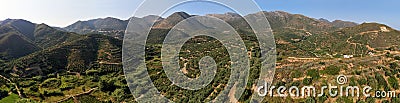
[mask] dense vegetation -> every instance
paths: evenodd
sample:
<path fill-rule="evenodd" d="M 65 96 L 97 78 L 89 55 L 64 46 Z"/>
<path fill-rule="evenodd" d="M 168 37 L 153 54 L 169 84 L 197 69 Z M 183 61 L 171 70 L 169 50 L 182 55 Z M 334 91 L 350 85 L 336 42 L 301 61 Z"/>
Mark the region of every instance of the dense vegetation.
<path fill-rule="evenodd" d="M 68 27 L 70 31 L 89 33 L 84 35 L 61 31 L 43 24 L 34 24 L 23 21 L 10 21 L 9 25 L 0 25 L 0 75 L 6 78 L 0 78 L 0 102 L 62 102 L 66 103 L 79 102 L 83 103 L 90 102 L 135 102 L 127 85 L 121 62 L 122 39 L 109 34 L 119 34 L 127 22 L 113 18 L 102 19 L 78 22 Z M 358 25 L 346 22 L 329 22 L 306 17 L 302 15 L 279 12 L 260 12 L 266 14 L 274 31 L 277 45 L 278 58 L 276 73 L 273 84 L 280 86 L 304 86 L 313 85 L 319 87 L 329 84 L 335 84 L 337 75 L 342 74 L 348 76 L 348 83 L 344 86 L 371 86 L 374 91 L 381 90 L 399 90 L 400 69 L 399 62 L 400 58 L 399 49 L 400 32 L 382 24 L 370 23 Z M 200 77 L 199 60 L 205 56 L 213 57 L 217 64 L 217 74 L 210 84 L 199 90 L 186 90 L 174 85 L 168 78 L 162 68 L 161 57 L 161 45 L 171 26 L 192 15 L 181 12 L 165 19 L 159 18 L 155 28 L 150 32 L 146 47 L 146 64 L 150 76 L 153 82 L 162 95 L 176 102 L 207 102 L 212 100 L 226 88 L 231 72 L 229 54 L 224 46 L 214 38 L 202 36 L 193 38 L 186 42 L 179 54 L 180 66 L 185 75 L 192 78 Z M 249 102 L 250 96 L 255 93 L 252 89 L 259 75 L 261 63 L 259 59 L 261 55 L 257 40 L 254 34 L 242 18 L 229 14 L 215 15 L 226 21 L 236 29 L 245 43 L 250 58 L 250 77 L 245 91 L 241 97 L 233 98 L 241 102 Z M 304 102 L 308 103 L 323 102 L 398 102 L 399 98 L 361 98 L 333 97 L 325 95 L 320 97 L 290 98 L 266 97 L 264 102 Z M 11 43 L 29 46 L 18 48 L 1 46 L 8 45 L 9 41 L 18 41 L 18 43 Z M 8 51 L 3 52 L 3 47 L 17 51 L 15 55 Z M 17 28 L 22 23 L 27 25 L 24 30 Z M 343 55 L 353 55 L 354 57 L 345 59 Z M 101 31 L 114 31 L 100 35 Z M 148 18 L 157 19 L 157 17 L 145 17 Z M 109 23 L 115 24 L 113 28 Z"/>

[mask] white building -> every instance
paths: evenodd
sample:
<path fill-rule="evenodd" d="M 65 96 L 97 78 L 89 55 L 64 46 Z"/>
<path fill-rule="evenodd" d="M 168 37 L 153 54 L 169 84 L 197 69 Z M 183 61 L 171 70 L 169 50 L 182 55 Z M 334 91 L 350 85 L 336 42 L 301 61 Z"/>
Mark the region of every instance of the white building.
<path fill-rule="evenodd" d="M 355 57 L 352 55 L 343 55 L 343 57 L 347 59 Z"/>

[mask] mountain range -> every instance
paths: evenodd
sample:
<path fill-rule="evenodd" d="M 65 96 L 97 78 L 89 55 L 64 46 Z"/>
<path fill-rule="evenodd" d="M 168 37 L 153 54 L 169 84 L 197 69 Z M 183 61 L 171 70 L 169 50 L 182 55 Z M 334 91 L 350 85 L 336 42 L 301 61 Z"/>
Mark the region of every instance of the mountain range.
<path fill-rule="evenodd" d="M 0 54 L 2 55 L 0 58 L 7 60 L 24 56 L 31 53 L 42 50 L 49 47 L 70 41 L 76 39 L 77 35 L 76 33 L 65 32 L 57 30 L 45 24 L 35 24 L 25 20 L 19 19 L 8 19 L 0 22 L 0 46 L 1 44 Z"/>
<path fill-rule="evenodd" d="M 187 72 L 189 76 L 196 77 L 196 68 L 198 60 L 192 58 L 206 55 L 215 56 L 218 64 L 218 73 L 212 85 L 208 85 L 209 89 L 190 91 L 183 91 L 169 82 L 167 76 L 162 71 L 160 46 L 170 29 L 183 20 L 196 16 L 183 12 L 176 12 L 165 18 L 152 15 L 141 17 L 133 17 L 126 21 L 110 17 L 77 22 L 65 27 L 51 27 L 45 24 L 37 24 L 21 19 L 9 19 L 0 21 L 0 77 L 5 78 L 0 80 L 0 87 L 7 89 L 0 89 L 0 93 L 11 94 L 19 94 L 19 98 L 27 98 L 38 101 L 49 102 L 75 102 L 79 101 L 84 102 L 106 101 L 111 102 L 133 102 L 134 98 L 130 94 L 125 77 L 122 64 L 122 45 L 125 29 L 131 19 L 139 22 L 144 26 L 148 26 L 155 22 L 149 34 L 146 47 L 146 65 L 153 82 L 164 95 L 171 98 L 180 97 L 176 100 L 183 100 L 190 102 L 184 98 L 195 98 L 190 101 L 205 100 L 212 97 L 223 89 L 224 81 L 229 79 L 230 72 L 228 59 L 226 52 L 214 39 L 205 37 L 196 37 L 183 46 L 181 62 L 187 62 L 182 70 Z M 277 66 L 284 69 L 277 69 L 275 80 L 281 84 L 287 81 L 288 85 L 296 85 L 288 76 L 297 75 L 307 75 L 301 83 L 297 81 L 297 85 L 307 85 L 308 74 L 316 74 L 309 72 L 311 68 L 324 68 L 328 65 L 343 64 L 348 64 L 349 72 L 357 74 L 358 68 L 369 64 L 373 65 L 365 68 L 374 72 L 380 68 L 388 71 L 390 70 L 380 65 L 374 70 L 375 62 L 391 66 L 387 68 L 397 68 L 389 59 L 379 59 L 387 57 L 391 58 L 389 50 L 400 51 L 400 32 L 386 25 L 377 23 L 365 23 L 359 24 L 352 22 L 339 20 L 331 21 L 324 19 L 317 19 L 298 14 L 293 14 L 281 11 L 268 12 L 264 11 L 245 16 L 265 14 L 273 31 L 278 55 Z M 260 54 L 257 47 L 257 40 L 250 26 L 240 15 L 233 13 L 209 14 L 205 16 L 212 16 L 220 19 L 231 25 L 239 34 L 245 43 L 252 62 L 250 81 L 258 77 L 259 59 Z M 251 86 L 247 86 L 246 92 L 239 101 L 246 101 L 252 93 Z M 316 73 L 317 78 L 313 78 L 312 82 L 319 83 L 318 78 L 325 81 L 330 81 Z M 392 69 L 384 74 L 392 78 L 398 69 Z M 379 58 L 373 62 L 357 63 L 360 61 L 371 60 L 371 58 Z M 341 59 L 346 55 L 351 55 L 355 59 Z M 386 56 L 377 55 L 361 58 L 372 54 L 379 53 Z M 378 79 L 379 84 L 385 84 L 384 79 Z M 311 61 L 307 64 L 308 58 L 314 60 L 319 59 L 322 61 Z M 193 30 L 202 28 L 202 26 L 195 26 Z M 354 82 L 350 77 L 349 83 Z M 297 67 L 290 67 L 293 65 L 300 65 Z M 178 93 L 185 95 L 174 95 Z M 373 79 L 368 78 L 368 82 Z M 0 98 L 5 97 L 0 94 Z M 303 58 L 306 62 L 302 63 Z M 339 70 L 332 71 L 343 72 Z M 212 50 L 216 52 L 208 52 Z M 396 77 L 400 77 L 399 73 Z"/>
<path fill-rule="evenodd" d="M 96 63 L 121 63 L 120 56 L 123 35 L 129 20 L 123 20 L 109 17 L 84 21 L 79 21 L 64 28 L 59 28 L 51 27 L 45 24 L 35 24 L 25 20 L 19 19 L 8 19 L 0 22 L 0 57 L 2 61 L 12 61 L 14 65 L 8 67 L 15 67 L 17 63 L 19 68 L 23 69 L 33 66 L 37 66 L 40 68 L 62 68 L 66 69 L 74 67 L 73 65 L 87 66 Z M 360 55 L 365 55 L 369 51 L 389 48 L 393 46 L 399 45 L 400 32 L 386 25 L 375 23 L 367 23 L 359 24 L 352 22 L 337 20 L 331 22 L 324 19 L 316 19 L 298 14 L 292 14 L 281 11 L 276 11 L 272 12 L 257 12 L 264 13 L 269 21 L 274 33 L 279 55 L 303 57 L 332 57 L 336 55 L 343 55 L 347 54 Z M 149 41 L 162 41 L 165 34 L 156 32 L 165 32 L 184 19 L 197 15 L 190 15 L 184 12 L 176 12 L 166 18 L 151 15 L 140 18 L 136 17 L 129 18 L 140 20 L 149 23 L 156 20 L 152 31 L 155 31 L 156 35 L 150 35 Z M 233 13 L 227 13 L 223 14 L 207 14 L 207 16 L 211 16 L 219 18 L 230 24 L 242 34 L 248 33 L 251 30 L 246 22 L 240 15 Z M 45 64 L 41 64 L 41 62 L 52 62 Z M 90 67 L 81 67 L 85 69 Z"/>

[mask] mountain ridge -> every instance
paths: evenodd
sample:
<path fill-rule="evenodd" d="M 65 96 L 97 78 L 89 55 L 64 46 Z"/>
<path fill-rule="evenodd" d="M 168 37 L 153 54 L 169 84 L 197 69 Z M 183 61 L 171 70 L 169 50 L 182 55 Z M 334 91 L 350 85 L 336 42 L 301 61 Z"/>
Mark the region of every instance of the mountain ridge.
<path fill-rule="evenodd" d="M 336 20 L 331 22 L 325 19 L 318 19 L 312 18 L 299 14 L 293 14 L 282 11 L 275 11 L 269 12 L 263 11 L 258 13 L 264 13 L 269 21 L 274 32 L 275 38 L 278 45 L 295 46 L 303 41 L 318 43 L 318 41 L 313 40 L 311 41 L 306 39 L 311 38 L 317 38 L 321 37 L 336 38 L 335 35 L 343 35 L 337 32 L 344 32 L 352 34 L 356 34 L 354 30 L 362 30 L 359 32 L 371 33 L 371 31 L 376 31 L 381 34 L 387 34 L 392 32 L 396 33 L 398 31 L 386 25 L 378 24 L 373 25 L 368 23 L 358 24 L 351 22 Z M 26 40 L 21 43 L 28 43 L 25 45 L 35 44 L 35 46 L 28 48 L 35 48 L 30 52 L 35 52 L 43 48 L 43 49 L 69 41 L 80 37 L 75 34 L 61 31 L 56 28 L 51 27 L 45 24 L 34 24 L 26 20 L 20 19 L 8 19 L 1 22 L 0 28 L 4 28 L 0 31 L 0 36 L 10 31 L 16 31 L 15 35 L 26 35 L 17 40 Z M 116 30 L 120 33 L 123 32 L 126 27 L 128 20 L 120 20 L 116 18 L 109 17 L 105 18 L 102 18 L 85 21 L 79 21 L 65 28 L 81 27 L 96 30 L 103 30 L 108 27 L 112 30 Z M 169 29 L 184 19 L 194 16 L 184 12 L 176 12 L 165 18 L 153 15 L 151 15 L 140 18 L 134 17 L 130 19 L 140 19 L 148 23 L 155 22 L 153 29 Z M 207 14 L 207 16 L 213 16 L 224 20 L 232 25 L 237 29 L 243 29 L 243 27 L 248 26 L 240 15 L 233 13 L 227 13 L 223 14 Z M 376 47 L 388 47 L 380 43 L 376 43 L 377 45 L 370 45 L 364 42 L 365 45 Z M 390 32 L 379 32 L 379 31 L 385 31 L 380 27 L 384 27 L 385 30 Z M 19 28 L 24 28 L 29 30 L 23 31 Z M 372 37 L 363 39 L 372 40 Z M 355 36 L 355 38 L 362 39 L 361 37 Z M 369 30 L 369 28 L 374 28 L 374 30 Z M 307 43 L 303 45 L 312 45 Z M 392 45 L 397 43 L 388 43 Z M 322 48 L 314 48 L 318 50 Z M 376 28 L 376 25 L 381 26 Z M 124 35 L 121 33 L 120 37 Z M 333 35 L 326 35 L 328 34 L 335 34 Z M 390 37 L 394 37 L 391 34 Z M 363 41 L 357 41 L 361 43 Z M 332 40 L 327 40 L 328 42 Z"/>
<path fill-rule="evenodd" d="M 57 28 L 51 27 L 45 24 L 35 24 L 23 19 L 8 19 L 1 22 L 0 23 L 3 28 L 0 32 L 0 36 L 9 30 L 19 32 L 19 34 L 24 35 L 30 39 L 18 39 L 21 40 L 28 40 L 23 43 L 32 43 L 37 46 L 30 48 L 47 48 L 62 43 L 66 41 L 70 41 L 74 38 L 78 38 L 77 34 L 67 32 L 104 34 L 121 40 L 122 40 L 126 27 L 129 21 L 111 17 L 107 17 L 105 18 L 93 19 L 85 21 L 79 21 L 64 28 Z M 284 44 L 291 45 L 296 42 L 305 41 L 305 38 L 323 36 L 333 36 L 331 35 L 324 35 L 351 27 L 355 27 L 363 24 L 359 24 L 352 22 L 337 20 L 331 22 L 325 19 L 318 19 L 312 18 L 299 14 L 293 14 L 282 11 L 270 11 L 272 12 L 263 11 L 257 13 L 264 13 L 269 21 L 274 33 L 277 44 Z M 133 17 L 129 19 L 139 19 L 148 23 L 155 22 L 152 29 L 169 29 L 184 19 L 194 16 L 184 12 L 176 12 L 165 18 L 153 15 L 145 16 L 141 18 Z M 205 14 L 208 16 L 216 17 L 221 19 L 232 25 L 234 28 L 244 30 L 244 31 L 249 30 L 249 26 L 241 16 L 235 13 L 228 13 L 222 14 Z M 396 31 L 388 26 L 386 26 L 389 30 Z M 31 53 L 37 51 L 37 49 L 32 49 Z M 69 32 L 62 31 L 58 29 L 63 29 Z M 380 45 L 375 47 L 381 47 Z M 4 27 L 9 27 L 8 29 Z"/>
<path fill-rule="evenodd" d="M 3 47 L 1 51 L 0 49 L 0 53 L 3 54 L 1 58 L 7 57 L 7 60 L 18 58 L 37 51 L 56 45 L 60 44 L 64 42 L 72 40 L 75 34 L 61 31 L 55 29 L 45 24 L 35 24 L 26 20 L 20 19 L 7 19 L 1 23 L 0 30 L 0 37 L 2 37 L 2 43 L 12 43 L 12 44 L 5 45 L 1 44 Z M 17 45 L 21 46 L 19 47 L 27 48 L 25 51 L 21 48 L 20 49 Z M 12 42 L 5 42 L 7 41 L 14 41 Z M 11 51 L 13 52 L 15 53 L 11 53 Z"/>
<path fill-rule="evenodd" d="M 159 17 L 160 16 L 151 15 L 145 16 L 139 19 L 143 19 L 148 22 L 153 22 L 150 20 L 154 20 L 156 21 L 153 27 L 154 28 L 161 29 L 165 29 L 172 28 L 173 25 L 178 23 L 177 22 L 195 15 L 189 15 L 188 13 L 184 12 L 176 12 L 165 18 Z M 98 34 L 99 29 L 91 22 L 96 21 L 101 21 L 105 22 L 105 19 L 110 18 L 116 19 L 118 18 L 109 17 L 105 17 L 107 18 L 90 19 L 92 20 L 82 21 L 78 21 L 68 26 L 63 28 L 65 30 L 70 32 L 74 32 L 82 34 L 90 32 L 97 32 Z M 272 12 L 261 11 L 265 13 L 267 17 L 269 16 L 271 17 L 267 20 L 273 19 L 275 17 L 280 17 L 286 19 L 290 16 L 299 16 L 304 18 L 305 17 L 312 19 L 316 21 L 320 21 L 319 20 L 312 18 L 299 14 L 292 14 L 287 12 L 281 11 L 270 11 Z M 243 18 L 238 14 L 230 12 L 228 12 L 224 14 L 205 14 L 205 16 L 213 16 L 221 19 L 225 21 L 233 21 Z M 336 20 L 331 22 L 327 22 L 325 23 L 339 28 L 348 27 L 349 27 L 357 25 L 357 23 L 346 21 L 338 20 Z M 127 21 L 123 23 L 124 24 L 127 24 L 128 20 L 117 19 L 121 21 Z M 125 29 L 115 28 L 113 29 L 109 29 L 112 30 L 123 30 Z M 137 17 L 130 17 L 133 18 L 139 18 Z M 122 24 L 118 24 L 118 25 L 122 25 Z M 112 28 L 112 26 L 109 27 Z"/>
<path fill-rule="evenodd" d="M 122 39 L 115 36 L 123 36 L 122 30 L 125 20 L 118 20 L 114 18 L 104 18 L 96 20 L 81 21 L 70 28 L 90 32 L 83 34 L 78 34 L 74 32 L 68 32 L 43 24 L 35 24 L 34 32 L 21 33 L 18 25 L 0 25 L 0 75 L 11 79 L 11 83 L 0 83 L 0 87 L 12 87 L 6 93 L 18 91 L 8 84 L 15 84 L 27 98 L 43 102 L 54 102 L 97 87 L 99 90 L 82 96 L 91 96 L 88 98 L 76 97 L 76 100 L 98 101 L 106 101 L 115 102 L 114 100 L 125 101 L 133 101 L 134 97 L 128 97 L 121 99 L 113 99 L 121 95 L 131 94 L 127 85 L 126 76 L 122 64 Z M 277 74 L 275 80 L 280 84 L 292 86 L 297 85 L 308 85 L 304 81 L 309 82 L 310 76 L 314 83 L 322 83 L 318 79 L 327 80 L 325 72 L 336 71 L 341 74 L 343 70 L 325 70 L 330 65 L 341 67 L 338 63 L 354 67 L 347 68 L 352 74 L 356 75 L 359 68 L 369 64 L 374 65 L 364 69 L 371 70 L 390 70 L 380 66 L 376 67 L 375 63 L 369 62 L 364 64 L 359 62 L 369 58 L 391 58 L 390 51 L 400 51 L 400 32 L 386 25 L 377 23 L 364 23 L 353 26 L 353 23 L 312 18 L 299 14 L 292 14 L 281 11 L 273 12 L 258 12 L 249 16 L 265 14 L 271 25 L 276 43 L 277 59 Z M 206 89 L 191 93 L 196 97 L 202 97 L 195 101 L 207 100 L 207 95 L 219 94 L 218 88 L 226 88 L 220 84 L 228 83 L 230 72 L 229 54 L 221 43 L 216 39 L 200 36 L 191 39 L 183 45 L 179 57 L 181 66 L 188 76 L 196 77 L 198 70 L 198 62 L 202 59 L 197 57 L 211 56 L 218 65 L 218 74 L 214 82 Z M 168 82 L 168 78 L 162 70 L 161 51 L 163 39 L 173 26 L 186 18 L 196 16 L 181 12 L 166 18 L 155 16 L 147 16 L 140 18 L 135 17 L 129 18 L 136 20 L 144 26 L 148 26 L 155 22 L 146 42 L 146 57 L 145 64 L 148 69 L 150 77 L 161 93 L 174 99 L 178 100 L 192 97 L 180 95 L 176 95 L 176 93 L 186 94 L 181 89 L 173 87 L 174 93 L 165 92 L 174 84 Z M 259 59 L 261 55 L 257 38 L 252 30 L 242 17 L 232 13 L 208 15 L 223 19 L 235 29 L 245 44 L 252 65 L 250 73 L 249 83 L 257 83 L 253 82 L 258 76 L 258 70 L 263 62 Z M 252 84 L 248 84 L 244 97 L 242 101 L 251 96 Z M 296 76 L 295 78 L 305 77 L 303 81 L 293 79 L 293 71 L 308 74 L 303 76 Z M 310 70 L 320 71 L 324 78 L 312 77 Z M 385 62 L 385 59 L 381 59 L 384 65 L 389 65 L 392 61 Z M 350 55 L 355 58 L 344 59 L 346 55 Z M 33 38 L 27 37 L 31 33 Z M 304 61 L 309 61 L 309 63 L 300 63 Z M 14 54 L 8 55 L 15 52 L 21 55 Z"/>

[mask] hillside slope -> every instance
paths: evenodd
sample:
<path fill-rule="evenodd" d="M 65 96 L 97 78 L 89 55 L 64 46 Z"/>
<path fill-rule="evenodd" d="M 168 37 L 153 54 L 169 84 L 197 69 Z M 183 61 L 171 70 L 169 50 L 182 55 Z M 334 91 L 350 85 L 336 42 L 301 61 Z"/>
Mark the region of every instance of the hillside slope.
<path fill-rule="evenodd" d="M 96 69 L 100 66 L 108 64 L 116 64 L 120 65 L 121 61 L 121 53 L 122 41 L 106 36 L 95 34 L 82 36 L 79 39 L 46 49 L 40 51 L 18 59 L 11 62 L 7 64 L 4 68 L 4 73 L 12 73 L 17 74 L 24 77 L 29 76 L 45 75 L 57 72 L 64 71 L 79 72 L 83 72 L 89 69 Z"/>
<path fill-rule="evenodd" d="M 3 60 L 10 60 L 18 58 L 37 51 L 43 49 L 53 46 L 58 45 L 65 42 L 70 41 L 77 39 L 77 34 L 66 32 L 60 31 L 49 26 L 45 24 L 35 24 L 25 20 L 19 19 L 8 19 L 2 22 L 1 21 L 0 32 L 0 37 L 2 38 L 0 44 L 2 47 L 0 50 L 1 55 L 0 58 L 3 58 Z"/>
<path fill-rule="evenodd" d="M 16 58 L 24 56 L 39 50 L 41 49 L 31 42 L 26 38 L 20 34 L 15 32 L 9 32 L 11 33 L 2 34 L 4 35 L 0 36 L 0 60 L 9 60 L 13 58 Z"/>

